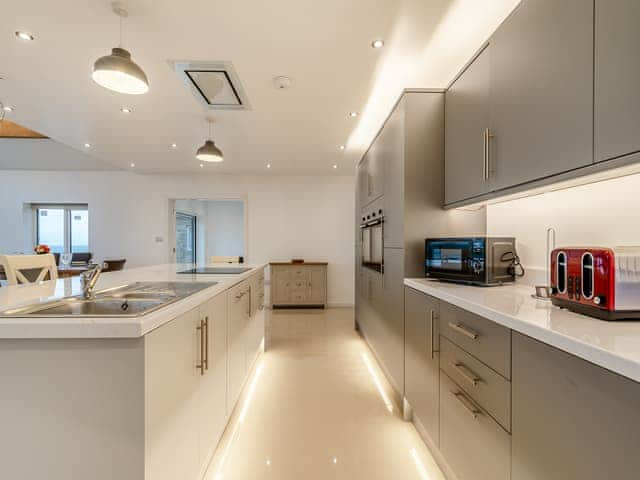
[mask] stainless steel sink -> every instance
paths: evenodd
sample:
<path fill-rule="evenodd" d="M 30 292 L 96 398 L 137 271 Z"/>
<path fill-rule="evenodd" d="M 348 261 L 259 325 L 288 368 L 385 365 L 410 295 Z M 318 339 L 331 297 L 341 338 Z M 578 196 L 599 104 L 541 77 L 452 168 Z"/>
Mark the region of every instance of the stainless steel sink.
<path fill-rule="evenodd" d="M 80 296 L 69 297 L 51 302 L 12 309 L 0 312 L 0 316 L 7 317 L 52 317 L 133 317 L 146 314 L 185 298 L 199 291 L 212 286 L 218 282 L 136 282 L 136 283 L 97 292 L 95 298 L 87 299 Z"/>
<path fill-rule="evenodd" d="M 98 298 L 90 300 L 75 298 L 71 298 L 29 311 L 29 315 L 48 316 L 96 316 L 101 317 L 124 316 L 136 316 L 153 310 L 165 304 L 165 300 L 130 300 L 106 298 Z"/>

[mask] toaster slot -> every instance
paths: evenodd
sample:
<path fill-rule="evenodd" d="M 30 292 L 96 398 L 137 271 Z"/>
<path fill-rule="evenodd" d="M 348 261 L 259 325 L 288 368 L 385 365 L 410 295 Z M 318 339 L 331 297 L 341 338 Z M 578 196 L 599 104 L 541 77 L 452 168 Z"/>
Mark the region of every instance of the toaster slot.
<path fill-rule="evenodd" d="M 559 293 L 567 293 L 567 256 L 565 252 L 558 252 L 556 260 L 556 268 L 557 288 Z"/>
<path fill-rule="evenodd" d="M 594 284 L 594 258 L 591 253 L 587 252 L 582 255 L 581 266 L 582 264 L 582 294 L 585 299 L 592 299 L 594 292 L 593 293 Z"/>

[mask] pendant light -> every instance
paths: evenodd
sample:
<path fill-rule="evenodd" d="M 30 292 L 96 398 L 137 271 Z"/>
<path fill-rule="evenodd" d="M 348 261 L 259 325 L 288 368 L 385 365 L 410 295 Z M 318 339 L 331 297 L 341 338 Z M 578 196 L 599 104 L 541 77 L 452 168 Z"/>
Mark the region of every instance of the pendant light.
<path fill-rule="evenodd" d="M 199 148 L 196 153 L 196 158 L 201 161 L 208 162 L 214 162 L 218 163 L 224 161 L 223 154 L 222 152 L 215 144 L 211 139 L 211 130 L 212 120 L 208 119 L 209 127 L 209 139 L 205 141 L 204 145 Z"/>
<path fill-rule="evenodd" d="M 114 2 L 112 6 L 114 13 L 120 17 L 120 43 L 118 47 L 112 49 L 111 55 L 104 56 L 95 61 L 93 68 L 92 78 L 96 83 L 103 87 L 120 93 L 131 94 L 143 94 L 148 92 L 149 88 L 148 80 L 145 73 L 136 63 L 132 61 L 130 53 L 122 47 L 122 19 L 128 17 L 128 12 L 124 6 L 118 2 Z"/>

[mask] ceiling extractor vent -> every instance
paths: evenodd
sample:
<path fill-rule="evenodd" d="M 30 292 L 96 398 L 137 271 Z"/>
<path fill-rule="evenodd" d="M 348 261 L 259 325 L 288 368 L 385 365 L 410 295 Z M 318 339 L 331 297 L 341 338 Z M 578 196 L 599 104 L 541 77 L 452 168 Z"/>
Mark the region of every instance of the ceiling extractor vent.
<path fill-rule="evenodd" d="M 192 92 L 198 101 L 208 108 L 213 109 L 233 109 L 237 110 L 250 108 L 247 96 L 231 62 L 208 62 L 176 61 L 171 64 L 185 84 Z"/>

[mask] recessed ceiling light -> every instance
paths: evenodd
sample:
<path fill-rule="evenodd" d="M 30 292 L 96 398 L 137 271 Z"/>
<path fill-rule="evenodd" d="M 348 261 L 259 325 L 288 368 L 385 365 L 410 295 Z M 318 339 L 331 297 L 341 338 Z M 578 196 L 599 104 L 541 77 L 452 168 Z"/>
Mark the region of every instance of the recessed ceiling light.
<path fill-rule="evenodd" d="M 354 112 L 350 112 L 349 115 L 349 116 L 353 118 L 353 117 L 357 117 L 358 116 L 358 112 L 352 111 Z"/>
<path fill-rule="evenodd" d="M 346 146 L 344 145 L 340 145 L 339 148 L 341 150 L 345 150 Z"/>
<path fill-rule="evenodd" d="M 173 143 L 170 145 L 173 149 L 177 148 L 177 144 L 175 143 Z"/>
<path fill-rule="evenodd" d="M 85 142 L 84 147 L 88 149 L 89 148 L 91 148 L 91 144 L 90 143 L 86 143 Z"/>
<path fill-rule="evenodd" d="M 371 44 L 372 48 L 377 49 L 382 48 L 384 45 L 384 41 L 381 39 L 375 39 Z"/>
<path fill-rule="evenodd" d="M 266 167 L 268 169 L 272 168 L 271 167 L 271 164 L 267 164 Z"/>
<path fill-rule="evenodd" d="M 135 163 L 131 163 L 130 165 L 132 169 L 133 168 L 135 167 Z"/>
<path fill-rule="evenodd" d="M 3 109 L 6 112 L 12 112 L 14 110 L 13 107 L 8 106 L 4 106 Z"/>
<path fill-rule="evenodd" d="M 333 169 L 337 169 L 338 167 L 337 163 L 336 165 L 335 163 L 333 166 Z"/>
<path fill-rule="evenodd" d="M 128 107 L 123 107 L 120 109 L 122 113 L 128 114 L 132 113 L 132 109 Z"/>
<path fill-rule="evenodd" d="M 35 37 L 31 34 L 25 31 L 16 31 L 15 33 L 16 37 L 24 41 L 33 41 Z"/>
<path fill-rule="evenodd" d="M 204 168 L 204 164 L 201 163 L 199 166 L 201 167 L 199 168 Z"/>

